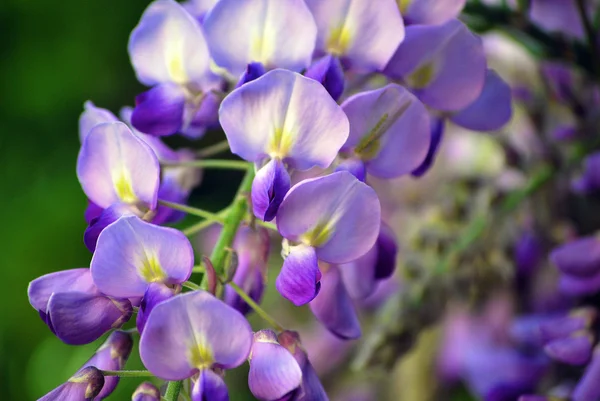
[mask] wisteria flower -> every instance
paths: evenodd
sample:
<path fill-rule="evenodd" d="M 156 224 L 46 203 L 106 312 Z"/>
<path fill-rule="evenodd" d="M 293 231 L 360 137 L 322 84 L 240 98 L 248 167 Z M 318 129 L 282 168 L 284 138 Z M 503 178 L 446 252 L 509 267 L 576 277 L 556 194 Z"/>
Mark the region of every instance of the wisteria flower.
<path fill-rule="evenodd" d="M 181 380 L 197 375 L 192 393 L 192 400 L 199 401 L 208 399 L 223 400 L 228 399 L 225 384 L 222 379 L 213 369 L 230 369 L 241 365 L 247 358 L 251 350 L 253 336 L 251 328 L 243 315 L 205 291 L 195 291 L 174 297 L 157 305 L 150 315 L 140 341 L 140 355 L 145 366 L 155 375 L 166 380 Z"/>
<path fill-rule="evenodd" d="M 300 71 L 309 65 L 315 45 L 317 30 L 313 17 L 303 0 L 246 0 L 242 2 L 235 0 L 220 0 L 206 17 L 204 27 L 211 54 L 216 64 L 225 69 L 235 76 L 241 75 L 249 63 L 260 63 L 268 69 L 279 67 L 294 71 Z"/>
<path fill-rule="evenodd" d="M 54 401 L 58 400 L 65 401 L 93 401 L 100 392 L 104 384 L 104 378 L 101 372 L 96 368 L 91 366 L 81 370 L 74 375 L 65 383 L 61 385 L 49 393 L 39 399 L 38 401 Z"/>
<path fill-rule="evenodd" d="M 434 25 L 442 24 L 451 19 L 458 17 L 467 0 L 399 0 L 399 4 L 402 15 L 406 24 L 411 25 L 417 24 Z"/>
<path fill-rule="evenodd" d="M 207 111 L 214 108 L 219 99 L 210 93 L 214 89 L 218 89 L 220 83 L 210 70 L 210 55 L 200 24 L 178 3 L 173 0 L 157 0 L 150 4 L 130 36 L 128 49 L 133 67 L 140 82 L 153 88 L 138 96 L 132 116 L 132 124 L 142 132 L 156 136 L 169 135 L 180 132 L 196 138 L 202 135 L 207 124 L 206 117 Z"/>
<path fill-rule="evenodd" d="M 348 136 L 348 118 L 320 83 L 293 72 L 277 69 L 235 90 L 223 100 L 219 113 L 219 119 L 229 142 L 231 151 L 248 161 L 256 163 L 259 168 L 252 189 L 252 204 L 255 215 L 264 220 L 273 220 L 280 204 L 291 185 L 290 177 L 287 168 L 307 170 L 315 166 L 326 168 L 332 163 Z"/>
<path fill-rule="evenodd" d="M 318 265 L 318 260 L 330 263 L 346 263 L 356 259 L 365 254 L 376 241 L 380 225 L 380 207 L 379 200 L 373 189 L 361 182 L 348 172 L 342 171 L 318 178 L 306 180 L 293 187 L 282 202 L 277 215 L 277 226 L 280 234 L 289 241 L 289 248 L 281 271 L 276 282 L 276 287 L 282 295 L 298 306 L 311 301 L 319 291 L 321 275 Z"/>

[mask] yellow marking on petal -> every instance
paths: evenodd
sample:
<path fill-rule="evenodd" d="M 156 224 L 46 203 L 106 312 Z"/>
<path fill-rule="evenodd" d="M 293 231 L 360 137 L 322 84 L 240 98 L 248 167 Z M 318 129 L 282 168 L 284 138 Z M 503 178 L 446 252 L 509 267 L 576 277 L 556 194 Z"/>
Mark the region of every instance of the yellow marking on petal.
<path fill-rule="evenodd" d="M 435 76 L 435 69 L 434 64 L 430 62 L 423 65 L 410 74 L 406 79 L 407 82 L 412 88 L 419 89 L 425 88 L 427 86 L 432 82 Z"/>
<path fill-rule="evenodd" d="M 352 34 L 346 22 L 344 22 L 332 30 L 329 37 L 326 42 L 326 48 L 328 52 L 334 55 L 342 55 L 347 51 L 349 46 L 352 39 Z"/>
<path fill-rule="evenodd" d="M 285 158 L 290 150 L 294 143 L 294 138 L 293 134 L 289 131 L 282 128 L 277 128 L 274 132 L 271 138 L 267 149 L 269 154 L 273 158 L 277 158 L 281 159 Z"/>
<path fill-rule="evenodd" d="M 125 203 L 134 203 L 138 200 L 133 190 L 131 183 L 127 174 L 125 171 L 122 171 L 114 176 L 114 186 L 117 196 Z"/>
<path fill-rule="evenodd" d="M 335 231 L 335 225 L 338 220 L 333 218 L 328 220 L 318 222 L 317 225 L 302 235 L 300 239 L 302 243 L 314 247 L 319 247 L 325 244 L 331 237 Z"/>
<path fill-rule="evenodd" d="M 188 78 L 186 72 L 184 68 L 183 59 L 181 54 L 172 54 L 168 61 L 168 65 L 167 66 L 169 74 L 173 81 L 181 84 L 187 82 Z"/>
<path fill-rule="evenodd" d="M 188 351 L 189 353 L 188 357 L 191 365 L 199 369 L 203 369 L 208 368 L 214 363 L 214 357 L 211 349 L 204 336 L 200 334 L 196 334 L 195 338 L 198 340 L 195 343 L 189 347 Z"/>
<path fill-rule="evenodd" d="M 184 48 L 184 41 L 181 39 L 183 35 L 177 34 L 180 30 L 176 24 L 169 24 L 164 29 L 166 31 L 170 31 L 169 38 L 165 48 L 165 60 L 168 73 L 174 83 L 185 84 L 189 80 L 185 69 Z"/>
<path fill-rule="evenodd" d="M 145 281 L 150 282 L 163 282 L 167 277 L 158 260 L 155 256 L 147 256 L 142 262 L 142 266 L 138 269 L 141 276 Z"/>
<path fill-rule="evenodd" d="M 405 13 L 412 2 L 414 0 L 397 0 L 397 3 L 401 13 Z"/>

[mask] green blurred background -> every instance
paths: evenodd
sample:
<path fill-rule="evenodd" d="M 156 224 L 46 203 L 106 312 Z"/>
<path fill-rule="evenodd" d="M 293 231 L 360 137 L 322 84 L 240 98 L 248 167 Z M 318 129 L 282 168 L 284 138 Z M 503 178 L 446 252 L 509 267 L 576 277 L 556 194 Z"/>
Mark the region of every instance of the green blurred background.
<path fill-rule="evenodd" d="M 4 401 L 35 400 L 70 377 L 93 352 L 99 343 L 78 347 L 65 345 L 55 338 L 28 303 L 26 290 L 29 281 L 41 275 L 59 270 L 88 266 L 91 256 L 81 241 L 85 225 L 83 217 L 86 201 L 75 174 L 76 159 L 79 148 L 78 121 L 85 99 L 116 113 L 122 105 L 133 105 L 134 97 L 144 89 L 136 80 L 128 59 L 127 44 L 129 34 L 138 21 L 148 2 L 115 0 L 92 1 L 84 0 L 41 1 L 37 0 L 0 0 L 0 7 L 0 176 L 2 180 L 0 207 L 2 225 L 0 243 L 2 276 L 2 318 L 0 322 L 0 399 Z M 209 174 L 195 195 L 195 201 L 213 209 L 225 204 L 236 188 L 219 188 L 218 183 L 224 176 Z M 110 400 L 127 400 L 140 380 L 125 378 Z M 127 369 L 142 368 L 136 355 L 128 362 Z M 201 145 L 216 139 L 208 137 Z"/>

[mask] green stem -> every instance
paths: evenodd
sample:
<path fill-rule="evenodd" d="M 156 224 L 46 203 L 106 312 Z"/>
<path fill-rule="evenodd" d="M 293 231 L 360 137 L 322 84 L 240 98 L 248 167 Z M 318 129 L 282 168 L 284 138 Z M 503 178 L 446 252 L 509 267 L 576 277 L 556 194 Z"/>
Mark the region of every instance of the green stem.
<path fill-rule="evenodd" d="M 177 400 L 182 387 L 182 381 L 170 381 L 168 383 L 164 398 L 167 401 L 175 401 Z"/>
<path fill-rule="evenodd" d="M 232 204 L 228 209 L 227 215 L 224 217 L 223 227 L 210 258 L 218 277 L 224 273 L 224 263 L 226 255 L 226 248 L 231 248 L 233 242 L 238 229 L 248 209 L 247 195 L 251 190 L 253 180 L 255 175 L 253 166 L 247 164 L 247 171 Z M 207 277 L 203 276 L 202 287 L 205 288 Z"/>
<path fill-rule="evenodd" d="M 272 230 L 276 232 L 278 232 L 277 225 L 273 223 L 260 220 L 256 219 L 258 220 L 255 220 L 255 224 L 266 228 Z"/>
<path fill-rule="evenodd" d="M 192 272 L 193 273 L 205 273 L 206 271 L 204 265 L 197 265 L 193 267 Z"/>
<path fill-rule="evenodd" d="M 209 168 L 218 169 L 241 170 L 247 170 L 252 164 L 244 161 L 238 160 L 231 160 L 209 159 L 204 159 L 202 160 L 198 160 L 186 161 L 171 163 L 163 163 L 164 166 L 175 167 L 188 167 Z"/>
<path fill-rule="evenodd" d="M 200 158 L 204 158 L 209 157 L 222 152 L 229 150 L 229 144 L 227 140 L 222 141 L 214 144 L 202 149 L 198 151 L 198 155 Z"/>
<path fill-rule="evenodd" d="M 205 218 L 207 220 L 211 221 L 211 223 L 220 223 L 222 224 L 224 220 L 223 217 L 218 214 L 214 213 L 201 209 L 181 204 L 171 202 L 163 200 L 158 200 L 158 203 L 161 205 L 193 215 Z"/>
<path fill-rule="evenodd" d="M 210 219 L 207 219 L 194 224 L 182 230 L 183 233 L 187 236 L 192 236 L 206 228 L 216 223 L 222 224 L 223 217 L 227 213 L 227 209 L 225 209 L 215 214 L 221 218 L 221 220 L 216 222 Z"/>
<path fill-rule="evenodd" d="M 107 370 L 101 370 L 101 372 L 104 376 L 108 376 L 131 377 L 154 377 L 154 375 L 150 372 L 146 370 L 123 370 L 119 371 Z"/>
<path fill-rule="evenodd" d="M 248 305 L 264 320 L 272 327 L 279 331 L 284 331 L 285 329 L 272 317 L 261 307 L 241 288 L 233 282 L 229 282 L 228 284 Z"/>
<path fill-rule="evenodd" d="M 182 283 L 182 286 L 196 291 L 197 290 L 201 290 L 201 287 L 194 283 L 189 281 L 185 281 L 187 282 Z"/>

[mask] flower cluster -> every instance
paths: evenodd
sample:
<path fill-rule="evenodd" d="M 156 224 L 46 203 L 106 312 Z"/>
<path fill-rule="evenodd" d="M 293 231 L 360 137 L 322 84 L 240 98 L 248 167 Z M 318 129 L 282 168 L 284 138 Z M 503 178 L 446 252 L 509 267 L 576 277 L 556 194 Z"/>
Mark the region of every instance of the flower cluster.
<path fill-rule="evenodd" d="M 482 41 L 457 18 L 466 1 L 444 0 L 212 0 L 191 0 L 183 4 L 170 0 L 156 0 L 149 5 L 129 38 L 128 51 L 138 80 L 150 89 L 135 98 L 135 108 L 124 107 L 118 116 L 87 101 L 79 122 L 80 149 L 76 175 L 89 202 L 84 243 L 92 253 L 90 266 L 48 274 L 32 281 L 28 291 L 30 302 L 53 333 L 66 344 L 88 344 L 111 332 L 94 356 L 67 381 L 41 400 L 102 400 L 112 393 L 120 377 L 136 373 L 122 370 L 132 347 L 132 334 L 140 334 L 139 352 L 148 374 L 169 382 L 164 398 L 174 401 L 182 390 L 194 401 L 229 400 L 224 373 L 249 361 L 248 385 L 259 400 L 328 400 L 298 333 L 284 329 L 260 305 L 267 282 L 267 266 L 282 266 L 274 283 L 280 295 L 296 306 L 308 304 L 317 320 L 340 340 L 361 337 L 359 314 L 381 283 L 394 275 L 398 250 L 396 234 L 387 222 L 372 181 L 424 175 L 434 162 L 446 122 L 481 132 L 500 129 L 511 117 L 511 90 L 497 73 L 488 68 Z M 186 205 L 190 194 L 201 183 L 201 168 L 242 168 L 246 175 L 231 206 L 215 214 Z M 161 137 L 179 134 L 198 141 L 210 129 L 223 129 L 225 147 L 244 161 L 206 159 L 211 152 L 169 148 Z M 160 390 L 147 381 L 134 392 L 133 400 L 160 400 Z M 253 309 L 274 328 L 254 332 L 244 316 Z M 168 226 L 179 221 L 186 212 L 206 219 L 182 231 Z M 214 224 L 197 249 L 204 256 L 196 258 L 190 237 Z M 283 263 L 270 259 L 270 242 L 280 237 Z M 135 314 L 135 327 L 124 328 Z M 586 188 L 594 183 L 593 177 L 585 181 Z"/>

